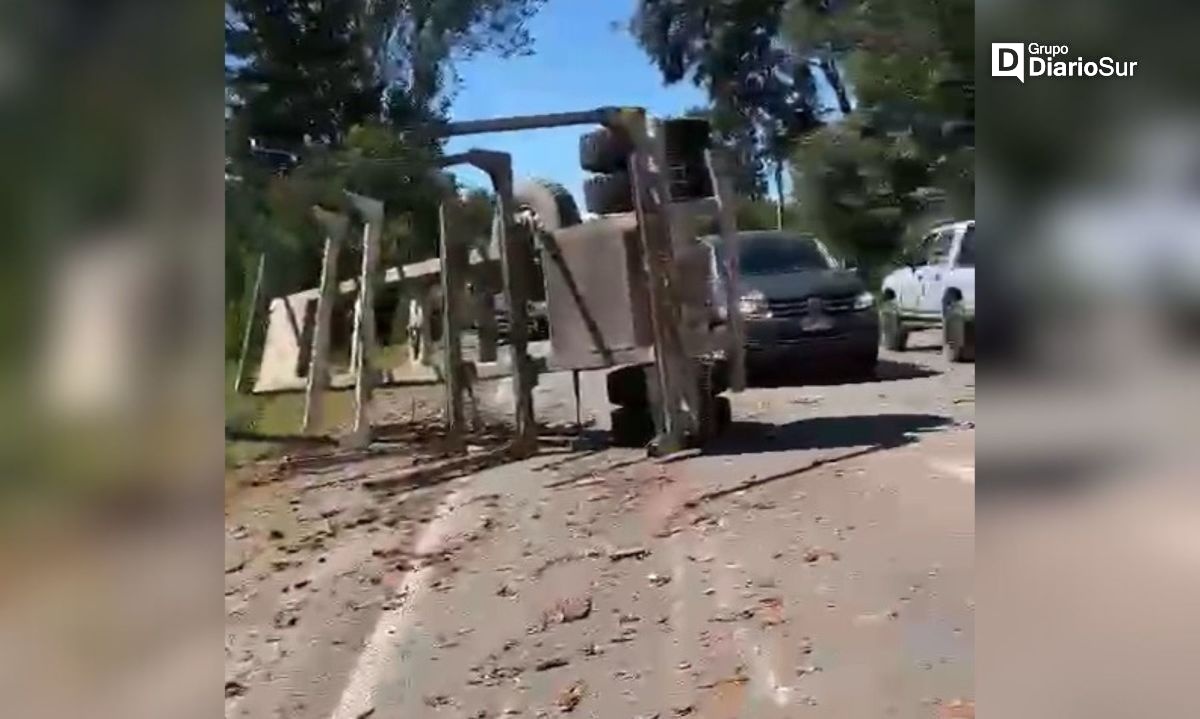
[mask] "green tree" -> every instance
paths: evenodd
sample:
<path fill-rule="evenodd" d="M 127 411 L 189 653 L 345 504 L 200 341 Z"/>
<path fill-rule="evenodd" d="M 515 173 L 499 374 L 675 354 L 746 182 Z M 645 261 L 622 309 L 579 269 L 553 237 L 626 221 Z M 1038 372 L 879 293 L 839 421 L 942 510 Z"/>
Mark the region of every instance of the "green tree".
<path fill-rule="evenodd" d="M 226 84 L 234 105 L 234 135 L 238 142 L 252 137 L 273 147 L 299 149 L 309 144 L 340 145 L 350 127 L 379 115 L 385 83 L 361 23 L 362 0 L 327 0 L 318 4 L 296 0 L 226 0 Z"/>
<path fill-rule="evenodd" d="M 447 86 L 455 82 L 454 66 L 456 62 L 485 52 L 506 56 L 531 53 L 532 40 L 526 25 L 546 0 L 377 0 L 369 3 L 364 23 L 370 42 L 393 92 L 407 99 L 402 104 L 411 110 L 435 109 L 446 110 Z"/>
<path fill-rule="evenodd" d="M 814 57 L 799 54 L 779 40 L 789 0 L 640 0 L 629 28 L 637 41 L 657 66 L 668 84 L 687 79 L 706 90 L 718 108 L 728 108 L 758 127 L 767 136 L 798 136 L 818 125 L 823 109 L 819 102 Z M 836 65 L 830 64 L 821 68 L 836 75 Z"/>
<path fill-rule="evenodd" d="M 443 118 L 454 89 L 453 63 L 478 52 L 528 52 L 532 43 L 524 24 L 543 0 L 323 0 L 229 0 L 225 3 L 227 130 L 227 195 L 226 285 L 227 333 L 239 335 L 249 276 L 262 252 L 268 253 L 272 291 L 279 294 L 316 283 L 322 239 L 311 219 L 311 205 L 317 202 L 337 203 L 344 188 L 384 200 L 387 214 L 383 235 L 383 262 L 405 262 L 430 257 L 437 253 L 437 209 L 440 202 L 455 195 L 453 183 L 435 169 L 442 143 L 420 129 Z M 251 137 L 263 146 L 294 153 L 296 167 L 281 171 L 262 162 L 262 155 L 250 151 Z M 340 265 L 351 269 L 356 262 L 351 250 Z"/>
<path fill-rule="evenodd" d="M 844 254 L 871 268 L 889 263 L 905 242 L 933 220 L 969 214 L 974 202 L 973 99 L 974 34 L 972 0 L 875 0 L 839 3 L 834 12 L 815 12 L 807 2 L 792 5 L 784 22 L 788 42 L 800 48 L 818 45 L 835 48 L 849 85 L 854 86 L 857 104 L 852 115 L 809 136 L 796 150 L 793 163 L 798 170 L 795 186 L 805 223 L 828 240 Z"/>
<path fill-rule="evenodd" d="M 774 177 L 777 191 L 781 195 L 784 166 L 797 140 L 820 127 L 835 109 L 844 114 L 851 111 L 850 99 L 829 44 L 796 46 L 783 42 L 784 23 L 795 0 L 640 0 L 630 24 L 630 31 L 670 84 L 687 79 L 706 90 L 713 103 L 711 113 L 719 135 L 752 163 L 754 178 L 738 177 L 737 182 L 750 198 L 764 197 L 768 174 Z M 825 108 L 820 91 L 822 77 L 834 91 L 838 108 Z M 829 1 L 803 0 L 819 16 L 833 11 Z"/>

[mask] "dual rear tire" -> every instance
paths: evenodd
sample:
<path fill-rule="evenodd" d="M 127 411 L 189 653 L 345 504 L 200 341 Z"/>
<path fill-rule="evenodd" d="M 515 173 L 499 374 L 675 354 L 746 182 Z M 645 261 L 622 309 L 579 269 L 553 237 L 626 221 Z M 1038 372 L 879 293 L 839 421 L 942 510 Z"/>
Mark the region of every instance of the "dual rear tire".
<path fill-rule="evenodd" d="M 622 132 L 603 127 L 581 136 L 579 146 L 580 165 L 583 169 L 596 174 L 586 179 L 583 187 L 586 210 L 598 215 L 627 213 L 635 210 L 634 187 L 628 161 L 635 148 L 631 139 Z M 670 196 L 674 202 L 712 196 L 712 189 L 705 158 L 705 151 L 710 145 L 711 128 L 707 121 L 699 118 L 679 118 L 662 122 L 667 167 L 662 169 L 667 175 Z"/>

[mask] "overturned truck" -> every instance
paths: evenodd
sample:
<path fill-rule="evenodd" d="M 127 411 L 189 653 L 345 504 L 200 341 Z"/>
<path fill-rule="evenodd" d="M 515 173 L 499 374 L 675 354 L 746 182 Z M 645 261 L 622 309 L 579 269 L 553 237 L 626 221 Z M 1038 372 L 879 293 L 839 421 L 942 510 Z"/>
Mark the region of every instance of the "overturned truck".
<path fill-rule="evenodd" d="M 593 174 L 583 185 L 587 210 L 597 217 L 581 222 L 570 195 L 550 184 L 526 183 L 517 188 L 516 201 L 532 228 L 545 280 L 551 351 L 548 362 L 551 370 L 592 370 L 609 367 L 606 386 L 612 404 L 611 431 L 616 444 L 649 445 L 653 450 L 668 451 L 703 442 L 729 423 L 729 402 L 719 394 L 729 388 L 742 389 L 742 345 L 736 308 L 729 302 L 736 294 L 737 267 L 719 267 L 717 258 L 699 238 L 713 219 L 732 242 L 737 242 L 731 206 L 727 206 L 719 159 L 709 145 L 707 124 L 697 120 L 649 121 L 638 111 L 617 110 L 601 128 L 580 137 L 580 166 Z"/>
<path fill-rule="evenodd" d="M 483 170 L 492 182 L 498 208 L 491 246 L 483 263 L 497 262 L 502 283 L 509 346 L 508 369 L 514 383 L 516 434 L 511 445 L 517 455 L 528 455 L 537 444 L 531 393 L 539 371 L 607 370 L 608 398 L 615 406 L 610 427 L 616 444 L 646 446 L 655 455 L 700 445 L 721 431 L 730 419 L 730 403 L 720 393 L 744 387 L 744 341 L 737 305 L 738 276 L 734 212 L 719 150 L 710 145 L 708 123 L 696 119 L 654 120 L 643 109 L 608 107 L 579 112 L 449 123 L 436 129 L 442 137 L 578 125 L 599 125 L 580 139 L 580 166 L 593 174 L 584 184 L 586 207 L 595 217 L 583 221 L 571 195 L 557 185 L 535 180 L 514 185 L 510 155 L 481 149 L 443 158 L 442 167 L 463 163 Z M 477 373 L 465 372 L 459 337 L 465 323 L 465 280 L 478 260 L 467 259 L 464 245 L 447 236 L 444 222 L 438 269 L 444 327 L 441 378 L 446 384 L 448 431 L 462 431 L 462 385 Z M 550 350 L 542 368 L 530 360 L 527 347 L 533 284 L 543 282 Z M 731 251 L 718 256 L 700 239 L 714 223 Z M 354 352 L 358 392 L 372 377 L 363 364 L 371 355 L 361 347 Z M 313 340 L 313 363 L 321 372 L 319 341 Z M 309 395 L 321 391 L 324 376 L 308 383 Z M 369 287 L 374 269 L 364 264 L 362 287 Z M 372 342 L 371 333 L 356 333 L 356 341 Z M 315 313 L 318 323 L 329 314 L 321 311 L 321 298 Z"/>

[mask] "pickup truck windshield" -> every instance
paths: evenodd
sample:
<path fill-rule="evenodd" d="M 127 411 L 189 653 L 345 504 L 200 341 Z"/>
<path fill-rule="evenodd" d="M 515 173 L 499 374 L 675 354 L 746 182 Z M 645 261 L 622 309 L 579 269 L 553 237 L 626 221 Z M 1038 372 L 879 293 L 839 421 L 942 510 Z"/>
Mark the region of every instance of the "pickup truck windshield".
<path fill-rule="evenodd" d="M 961 242 L 960 250 L 957 265 L 963 267 L 975 267 L 975 225 L 973 224 L 967 227 Z"/>
<path fill-rule="evenodd" d="M 742 275 L 766 275 L 813 269 L 823 270 L 831 268 L 828 260 L 811 238 L 800 235 L 761 235 L 739 237 L 739 268 Z"/>

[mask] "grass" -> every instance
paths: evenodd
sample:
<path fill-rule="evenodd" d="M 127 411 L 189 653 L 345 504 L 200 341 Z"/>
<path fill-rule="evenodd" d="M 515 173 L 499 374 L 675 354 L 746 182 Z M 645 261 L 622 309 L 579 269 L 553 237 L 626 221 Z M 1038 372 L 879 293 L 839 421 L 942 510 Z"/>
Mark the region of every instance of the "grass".
<path fill-rule="evenodd" d="M 225 440 L 225 460 L 228 468 L 280 454 L 286 445 L 281 440 L 301 434 L 304 411 L 304 394 L 299 392 L 259 395 L 238 394 L 233 389 L 233 371 L 227 373 L 225 391 L 225 420 L 227 428 L 245 432 L 251 432 L 269 437 L 279 437 L 280 441 L 259 441 Z M 324 393 L 323 424 L 316 429 L 318 434 L 334 434 L 348 426 L 353 414 L 353 394 L 351 390 L 332 390 Z"/>
<path fill-rule="evenodd" d="M 304 409 L 304 393 L 294 392 L 264 395 L 238 394 L 233 389 L 237 363 L 229 362 L 226 368 L 225 397 L 225 419 L 227 428 L 280 438 L 301 434 Z M 319 434 L 335 434 L 348 427 L 353 415 L 353 390 L 329 390 L 324 396 L 323 426 L 316 428 Z M 282 442 L 227 440 L 225 450 L 226 467 L 233 467 L 280 454 L 284 448 Z M 408 348 L 405 342 L 378 347 L 372 356 L 373 365 L 388 369 L 408 362 Z"/>

